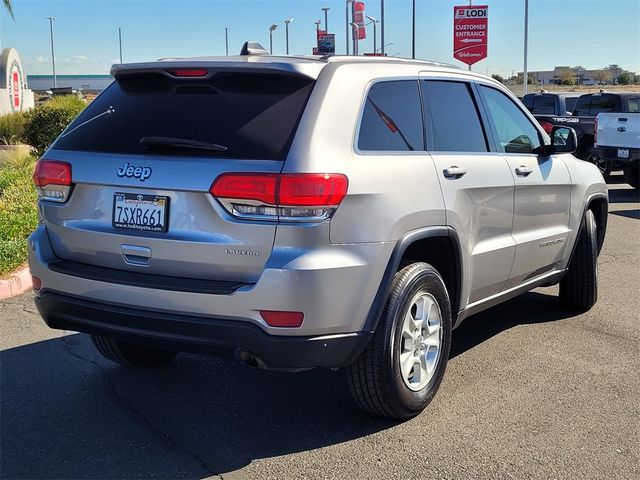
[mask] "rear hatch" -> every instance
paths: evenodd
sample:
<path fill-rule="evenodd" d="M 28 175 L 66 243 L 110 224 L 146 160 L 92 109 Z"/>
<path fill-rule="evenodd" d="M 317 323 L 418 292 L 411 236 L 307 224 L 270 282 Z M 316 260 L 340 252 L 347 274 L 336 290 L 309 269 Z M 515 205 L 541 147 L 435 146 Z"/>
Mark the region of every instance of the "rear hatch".
<path fill-rule="evenodd" d="M 52 247 L 56 256 L 69 262 L 112 269 L 178 277 L 223 280 L 251 283 L 258 279 L 270 255 L 275 236 L 276 222 L 239 220 L 230 215 L 210 193 L 212 182 L 222 174 L 230 172 L 279 173 L 314 83 L 313 79 L 294 72 L 278 72 L 273 70 L 207 66 L 126 73 L 120 76 L 70 125 L 43 158 L 65 162 L 71 167 L 71 192 L 65 203 L 41 202 Z"/>

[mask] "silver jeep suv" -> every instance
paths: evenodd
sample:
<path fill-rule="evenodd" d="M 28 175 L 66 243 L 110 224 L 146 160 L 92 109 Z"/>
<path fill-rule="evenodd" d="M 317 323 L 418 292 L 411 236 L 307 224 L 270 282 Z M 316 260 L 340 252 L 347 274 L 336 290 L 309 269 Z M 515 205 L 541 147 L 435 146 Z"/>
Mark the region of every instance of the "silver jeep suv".
<path fill-rule="evenodd" d="M 370 413 L 399 419 L 417 415 L 435 395 L 447 365 L 452 331 L 464 318 L 541 285 L 560 284 L 560 300 L 566 307 L 588 309 L 597 301 L 596 261 L 606 233 L 607 189 L 597 166 L 574 159 L 575 132 L 557 126 L 550 138 L 512 94 L 500 84 L 484 76 L 436 63 L 386 58 L 346 57 L 276 57 L 246 48 L 241 56 L 181 59 L 113 66 L 114 81 L 63 133 L 38 162 L 33 178 L 39 193 L 40 224 L 30 238 L 30 264 L 39 312 L 49 327 L 88 333 L 102 355 L 123 365 L 149 367 L 165 364 L 179 352 L 230 354 L 257 367 L 295 371 L 316 367 L 344 367 L 354 400 Z"/>

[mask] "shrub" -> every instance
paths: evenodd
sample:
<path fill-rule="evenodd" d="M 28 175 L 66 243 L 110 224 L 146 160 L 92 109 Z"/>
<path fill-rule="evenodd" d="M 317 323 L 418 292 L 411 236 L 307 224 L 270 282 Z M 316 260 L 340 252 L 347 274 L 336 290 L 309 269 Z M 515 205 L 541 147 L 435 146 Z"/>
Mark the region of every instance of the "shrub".
<path fill-rule="evenodd" d="M 6 145 L 20 143 L 24 141 L 24 133 L 26 120 L 26 116 L 24 112 L 17 112 L 0 116 L 0 141 Z"/>
<path fill-rule="evenodd" d="M 31 179 L 35 160 L 33 156 L 29 156 L 29 162 L 25 157 L 24 153 L 19 153 L 20 157 L 0 164 L 0 275 L 8 273 L 25 262 L 27 258 L 27 244 L 26 239 L 30 232 L 36 227 L 38 218 L 37 209 L 37 195 Z"/>
<path fill-rule="evenodd" d="M 38 156 L 42 155 L 45 151 L 68 125 L 86 106 L 85 102 L 81 99 L 75 96 L 60 96 L 54 98 L 26 113 L 27 121 L 25 127 L 25 140 L 29 145 L 33 146 Z"/>

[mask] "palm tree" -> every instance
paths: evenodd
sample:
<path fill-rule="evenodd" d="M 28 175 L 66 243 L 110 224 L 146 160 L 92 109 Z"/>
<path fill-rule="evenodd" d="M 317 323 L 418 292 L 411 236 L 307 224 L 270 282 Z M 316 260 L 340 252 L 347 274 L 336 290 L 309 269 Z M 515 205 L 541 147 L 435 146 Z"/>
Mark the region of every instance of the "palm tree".
<path fill-rule="evenodd" d="M 12 18 L 13 19 L 15 19 L 13 11 L 12 4 L 11 0 L 3 0 L 4 5 L 6 9 Z"/>

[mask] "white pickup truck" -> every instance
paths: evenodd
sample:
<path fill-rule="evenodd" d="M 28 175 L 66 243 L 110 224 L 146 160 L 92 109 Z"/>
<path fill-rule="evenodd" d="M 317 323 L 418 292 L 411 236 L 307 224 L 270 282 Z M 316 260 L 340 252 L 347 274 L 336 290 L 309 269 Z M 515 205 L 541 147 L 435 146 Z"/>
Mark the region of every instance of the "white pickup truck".
<path fill-rule="evenodd" d="M 603 159 L 611 162 L 624 170 L 626 181 L 637 190 L 639 188 L 640 178 L 640 95 L 637 101 L 636 113 L 599 113 L 596 120 L 595 131 L 595 146 L 597 154 Z"/>

